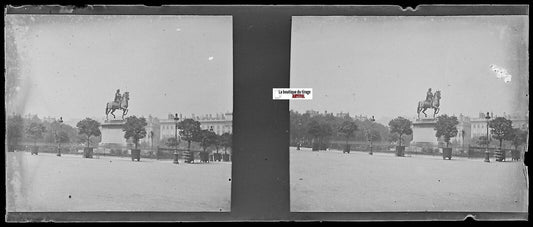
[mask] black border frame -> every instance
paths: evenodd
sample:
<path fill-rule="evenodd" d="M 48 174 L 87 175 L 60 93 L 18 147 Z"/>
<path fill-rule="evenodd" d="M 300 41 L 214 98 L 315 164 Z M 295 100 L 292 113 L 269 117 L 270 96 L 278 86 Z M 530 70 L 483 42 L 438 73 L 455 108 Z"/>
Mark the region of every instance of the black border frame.
<path fill-rule="evenodd" d="M 135 222 L 142 221 L 165 222 L 187 221 L 202 222 L 250 221 L 424 221 L 443 220 L 463 220 L 470 215 L 477 220 L 528 220 L 528 213 L 514 212 L 328 212 L 290 212 L 289 145 L 289 101 L 272 100 L 271 88 L 290 87 L 291 16 L 450 16 L 483 15 L 529 15 L 529 5 L 421 5 L 412 10 L 393 5 L 365 6 L 344 5 L 340 6 L 291 6 L 237 5 L 229 6 L 189 5 L 153 7 L 138 5 L 125 6 L 111 5 L 95 5 L 82 8 L 54 5 L 49 6 L 7 6 L 4 10 L 4 14 L 24 14 L 117 15 L 231 15 L 233 23 L 233 147 L 231 212 L 12 212 L 6 213 L 5 220 L 9 222 L 45 221 L 62 222 Z M 72 9 L 71 13 L 63 13 L 63 9 Z"/>

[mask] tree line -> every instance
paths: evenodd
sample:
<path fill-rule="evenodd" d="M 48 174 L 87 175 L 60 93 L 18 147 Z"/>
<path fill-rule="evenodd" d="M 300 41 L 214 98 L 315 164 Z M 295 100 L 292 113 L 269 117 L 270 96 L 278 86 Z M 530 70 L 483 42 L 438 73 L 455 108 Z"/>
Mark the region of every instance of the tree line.
<path fill-rule="evenodd" d="M 77 123 L 75 128 L 67 124 L 63 124 L 58 121 L 43 121 L 36 116 L 26 119 L 19 115 L 12 115 L 7 117 L 7 125 L 6 129 L 8 150 L 13 151 L 17 146 L 28 143 L 32 143 L 34 147 L 41 143 L 50 144 L 84 143 L 88 147 L 97 145 L 101 140 L 100 123 L 94 119 L 88 118 L 82 120 Z M 186 119 L 178 123 L 180 138 L 186 141 L 188 145 L 188 151 L 191 147 L 191 143 L 198 143 L 206 152 L 209 147 L 214 147 L 217 153 L 223 148 L 225 152 L 232 146 L 232 136 L 229 132 L 219 135 L 209 130 L 201 130 L 199 122 L 192 119 Z M 139 143 L 141 139 L 145 138 L 147 134 L 146 129 L 147 123 L 144 117 L 129 116 L 125 119 L 125 123 L 123 128 L 124 134 L 124 138 L 131 141 L 134 145 L 134 149 L 138 149 Z M 180 141 L 173 138 L 168 138 L 164 143 L 170 147 L 174 147 L 178 145 Z"/>
<path fill-rule="evenodd" d="M 38 144 L 53 144 L 60 143 L 64 144 L 81 143 L 97 143 L 101 140 L 99 136 L 87 138 L 84 134 L 80 134 L 78 129 L 67 124 L 63 124 L 56 120 L 54 121 L 45 121 L 35 116 L 28 118 L 24 118 L 20 115 L 11 115 L 7 117 L 6 134 L 7 143 L 11 152 L 17 146 L 30 143 L 35 146 Z"/>
<path fill-rule="evenodd" d="M 488 124 L 490 131 L 489 137 L 485 136 L 474 138 L 473 142 L 482 147 L 492 144 L 491 139 L 494 139 L 494 145 L 499 147 L 501 151 L 507 141 L 507 145 L 512 146 L 516 151 L 521 146 L 527 144 L 528 131 L 527 129 L 515 128 L 512 127 L 512 120 L 507 119 L 503 117 L 497 117 L 487 123 Z"/>
<path fill-rule="evenodd" d="M 193 119 L 185 119 L 182 121 L 178 122 L 178 127 L 180 136 L 177 141 L 176 138 L 166 138 L 165 145 L 172 148 L 178 146 L 181 140 L 187 141 L 187 150 L 191 151 L 191 144 L 196 143 L 206 152 L 208 148 L 213 147 L 215 148 L 216 153 L 219 153 L 219 149 L 223 148 L 225 153 L 227 153 L 227 149 L 232 147 L 232 134 L 227 132 L 220 135 L 217 134 L 211 130 L 201 129 L 200 122 Z"/>
<path fill-rule="evenodd" d="M 408 119 L 400 117 L 391 120 L 387 126 L 367 119 L 359 119 L 353 118 L 348 115 L 336 116 L 332 114 L 311 114 L 310 112 L 302 113 L 290 110 L 290 142 L 291 146 L 299 146 L 311 147 L 315 150 L 325 150 L 330 146 L 332 141 L 345 141 L 347 147 L 349 141 L 361 142 L 365 142 L 369 141 L 394 144 L 398 146 L 407 146 L 412 139 L 412 122 Z M 526 143 L 527 131 L 512 127 L 512 121 L 503 117 L 497 117 L 489 121 L 490 136 L 499 142 L 499 148 L 502 149 L 503 141 L 509 141 L 516 149 L 521 145 Z M 451 139 L 458 135 L 457 125 L 459 124 L 457 117 L 444 114 L 437 117 L 436 124 L 434 128 L 436 137 L 448 147 L 451 143 Z M 486 138 L 478 141 L 488 141 Z"/>
<path fill-rule="evenodd" d="M 376 143 L 382 143 L 389 144 L 399 142 L 400 138 L 404 142 L 408 142 L 412 140 L 412 134 L 399 133 L 396 131 L 390 131 L 390 127 L 376 122 L 369 119 L 361 119 L 350 117 L 349 115 L 335 116 L 331 113 L 327 114 L 311 114 L 310 112 L 300 113 L 290 109 L 290 142 L 293 147 L 299 144 L 308 147 L 314 147 L 324 151 L 332 142 L 343 141 L 347 144 L 349 141 L 362 143 L 366 143 L 371 140 Z"/>

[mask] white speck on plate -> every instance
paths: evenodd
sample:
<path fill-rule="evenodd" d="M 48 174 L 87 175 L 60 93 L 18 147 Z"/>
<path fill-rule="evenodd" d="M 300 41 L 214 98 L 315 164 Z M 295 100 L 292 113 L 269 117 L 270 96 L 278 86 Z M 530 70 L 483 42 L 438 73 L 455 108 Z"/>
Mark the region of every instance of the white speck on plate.
<path fill-rule="evenodd" d="M 207 59 L 210 61 L 214 59 L 215 58 L 211 56 Z"/>
<path fill-rule="evenodd" d="M 509 74 L 505 68 L 494 65 L 490 65 L 490 69 L 494 72 L 495 72 L 497 78 L 499 79 L 503 79 L 505 83 L 507 83 L 511 82 L 512 75 Z"/>

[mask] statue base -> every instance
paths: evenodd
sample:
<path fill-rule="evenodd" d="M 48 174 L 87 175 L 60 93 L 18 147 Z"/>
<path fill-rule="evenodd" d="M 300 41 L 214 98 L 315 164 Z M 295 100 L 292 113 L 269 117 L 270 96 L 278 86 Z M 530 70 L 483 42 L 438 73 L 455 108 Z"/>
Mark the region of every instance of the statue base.
<path fill-rule="evenodd" d="M 100 146 L 112 145 L 115 146 L 122 146 L 126 147 L 127 145 L 127 141 L 124 137 L 123 127 L 125 123 L 125 120 L 105 120 L 101 125 L 101 137 L 102 139 L 100 143 Z"/>
<path fill-rule="evenodd" d="M 437 146 L 438 144 L 438 138 L 435 136 L 436 132 L 434 128 L 437 120 L 434 118 L 422 118 L 413 122 L 413 139 L 411 143 L 412 144 L 422 143 L 423 144 L 429 144 Z"/>

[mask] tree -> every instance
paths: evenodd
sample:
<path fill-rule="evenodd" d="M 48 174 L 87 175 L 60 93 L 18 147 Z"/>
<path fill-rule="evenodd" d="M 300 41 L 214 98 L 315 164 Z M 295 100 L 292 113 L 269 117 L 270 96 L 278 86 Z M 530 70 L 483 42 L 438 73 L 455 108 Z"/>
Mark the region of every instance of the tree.
<path fill-rule="evenodd" d="M 216 139 L 216 135 L 214 132 L 207 130 L 201 130 L 199 134 L 200 134 L 198 138 L 199 140 L 200 145 L 203 149 L 204 153 L 207 149 L 207 148 L 214 144 Z"/>
<path fill-rule="evenodd" d="M 175 139 L 177 138 L 172 137 L 171 138 L 167 138 L 165 141 L 165 145 L 169 147 L 177 147 L 175 146 L 179 145 L 179 140 Z"/>
<path fill-rule="evenodd" d="M 389 142 L 394 143 L 398 142 L 399 140 L 399 135 L 395 133 L 389 133 L 388 140 Z"/>
<path fill-rule="evenodd" d="M 397 117 L 389 122 L 390 133 L 399 135 L 398 136 L 399 146 L 401 146 L 402 142 L 402 136 L 405 135 L 411 135 L 413 132 L 411 128 L 412 122 L 409 120 L 405 118 L 401 117 Z"/>
<path fill-rule="evenodd" d="M 27 129 L 27 133 L 34 142 L 35 147 L 36 146 L 37 140 L 43 138 L 43 135 L 46 130 L 45 126 L 41 123 L 33 122 L 31 122 Z"/>
<path fill-rule="evenodd" d="M 367 134 L 368 140 L 376 141 L 380 141 L 381 139 L 381 135 L 378 130 L 373 129 L 369 129 Z"/>
<path fill-rule="evenodd" d="M 521 145 L 526 143 L 528 134 L 527 131 L 516 128 L 512 130 L 512 134 L 510 139 L 512 143 L 512 144 L 515 148 L 515 150 L 518 150 L 518 147 Z"/>
<path fill-rule="evenodd" d="M 325 122 L 325 121 L 320 122 L 316 119 L 312 119 L 307 126 L 308 130 L 307 132 L 313 139 L 313 146 L 315 150 L 318 149 L 325 149 L 325 144 L 328 138 L 333 134 L 333 130 L 330 123 Z"/>
<path fill-rule="evenodd" d="M 18 145 L 20 141 L 20 140 L 23 136 L 24 125 L 24 121 L 22 117 L 19 115 L 15 115 L 13 116 L 9 116 L 7 120 L 7 128 L 6 126 L 7 134 L 7 140 L 8 144 L 10 147 L 10 151 L 14 151 L 14 146 Z"/>
<path fill-rule="evenodd" d="M 221 145 L 224 149 L 224 153 L 226 154 L 228 152 L 226 152 L 228 147 L 232 147 L 232 134 L 228 133 L 225 133 L 221 135 L 220 140 Z"/>
<path fill-rule="evenodd" d="M 216 135 L 218 134 L 212 133 L 214 134 L 213 139 L 213 144 L 215 147 L 217 155 L 218 154 L 220 146 L 221 146 L 221 135 Z"/>
<path fill-rule="evenodd" d="M 458 135 L 457 125 L 459 124 L 457 117 L 444 114 L 444 115 L 439 116 L 438 115 L 436 124 L 434 128 L 436 132 L 435 136 L 438 138 L 443 137 L 445 144 L 446 142 L 446 145 L 447 149 L 450 143 L 450 139 Z"/>
<path fill-rule="evenodd" d="M 390 142 L 396 143 L 399 142 L 400 137 L 399 134 L 395 133 L 390 133 L 390 131 L 387 135 L 389 143 Z M 406 144 L 411 141 L 412 141 L 413 137 L 413 135 L 411 134 L 409 135 L 402 135 L 402 141 Z"/>
<path fill-rule="evenodd" d="M 493 137 L 494 138 L 498 140 L 499 140 L 499 146 L 502 150 L 502 146 L 503 140 L 511 140 L 512 138 L 512 132 L 513 130 L 512 125 L 512 121 L 507 119 L 503 117 L 496 117 L 496 118 L 490 121 L 489 122 L 489 128 L 491 129 L 491 133 Z"/>
<path fill-rule="evenodd" d="M 490 142 L 487 138 L 486 136 L 482 136 L 475 138 L 475 143 L 480 146 L 484 146 L 483 147 L 488 145 Z"/>
<path fill-rule="evenodd" d="M 62 143 L 69 143 L 70 141 L 70 139 L 68 133 L 64 131 L 59 131 L 57 134 L 57 142 Z"/>
<path fill-rule="evenodd" d="M 313 139 L 313 145 L 314 149 L 318 150 L 320 146 L 324 141 L 325 137 L 331 135 L 331 126 L 328 125 L 323 123 L 319 123 L 316 119 L 310 121 L 308 127 L 308 134 L 310 134 Z"/>
<path fill-rule="evenodd" d="M 196 121 L 192 119 L 186 119 L 178 123 L 178 127 L 180 130 L 179 134 L 182 138 L 188 142 L 188 149 L 190 152 L 191 142 L 194 141 L 198 141 L 198 138 L 201 130 L 200 126 L 200 122 Z"/>
<path fill-rule="evenodd" d="M 67 143 L 75 141 L 78 136 L 78 132 L 77 129 L 67 124 L 62 123 L 60 127 L 59 125 L 58 137 L 61 143 Z M 52 123 L 55 124 L 57 124 L 57 122 Z"/>
<path fill-rule="evenodd" d="M 87 143 L 88 138 L 87 135 L 83 134 L 79 134 L 79 130 L 77 130 L 78 132 L 77 136 L 75 137 L 76 139 L 75 141 L 78 143 Z M 101 140 L 101 135 L 99 136 L 91 136 L 89 140 L 90 144 L 98 144 Z"/>
<path fill-rule="evenodd" d="M 305 127 L 306 119 L 303 119 L 302 115 L 295 111 L 291 110 L 290 113 L 290 139 L 291 143 L 298 143 L 304 137 L 305 133 Z"/>
<path fill-rule="evenodd" d="M 315 120 L 311 120 L 313 121 L 310 121 L 307 128 L 308 128 L 308 132 L 307 133 L 311 135 L 313 138 L 318 140 L 321 134 L 321 128 L 319 122 Z"/>
<path fill-rule="evenodd" d="M 97 121 L 90 118 L 86 118 L 86 119 L 79 121 L 76 126 L 78 129 L 78 134 L 86 136 L 87 148 L 89 148 L 91 135 L 96 137 L 101 135 L 101 132 L 99 128 L 101 124 Z"/>
<path fill-rule="evenodd" d="M 374 138 L 374 141 L 381 141 L 385 138 L 389 138 L 389 128 L 385 125 L 367 120 L 362 120 L 355 118 L 355 119 L 346 114 L 335 116 L 331 114 L 319 114 L 315 111 L 308 111 L 304 113 L 299 113 L 291 109 L 290 114 L 290 141 L 293 145 L 299 142 L 303 142 L 303 144 L 310 144 L 311 142 L 316 143 L 319 139 L 323 140 L 327 138 L 331 138 L 337 140 L 345 140 L 345 135 L 339 132 L 339 130 L 343 122 L 347 121 L 352 121 L 356 123 L 359 129 L 364 128 L 371 128 L 374 130 L 378 131 L 379 137 Z M 360 131 L 356 131 L 352 139 L 356 141 L 367 141 L 368 137 L 367 133 Z M 404 136 L 402 141 L 407 141 L 408 137 Z M 317 127 L 314 129 L 309 127 Z M 315 124 L 311 122 L 316 121 Z"/>
<path fill-rule="evenodd" d="M 143 117 L 138 118 L 135 116 L 131 116 L 126 118 L 126 121 L 124 125 L 123 130 L 125 132 L 124 137 L 125 139 L 129 139 L 131 138 L 134 144 L 136 149 L 138 148 L 139 140 L 143 138 L 147 135 L 146 129 L 145 128 L 147 124 L 146 119 Z"/>
<path fill-rule="evenodd" d="M 340 127 L 339 126 L 338 132 L 342 134 L 345 137 L 346 141 L 346 145 L 348 145 L 348 142 L 349 138 L 353 137 L 355 133 L 358 129 L 358 127 L 356 123 L 352 121 L 347 121 L 349 120 L 345 121 L 344 121 Z"/>
<path fill-rule="evenodd" d="M 77 134 L 71 132 L 76 130 L 70 126 L 66 124 L 62 124 L 56 121 L 50 123 L 44 122 L 43 123 L 47 129 L 47 133 L 44 137 L 45 142 L 51 143 L 55 143 L 59 142 L 62 143 L 66 143 L 70 142 L 71 133 L 72 134 Z"/>
<path fill-rule="evenodd" d="M 321 150 L 326 150 L 327 146 L 326 146 L 328 142 L 330 137 L 333 133 L 333 128 L 331 125 L 331 124 L 326 123 L 322 123 L 320 126 L 321 131 L 320 135 L 321 141 Z"/>

